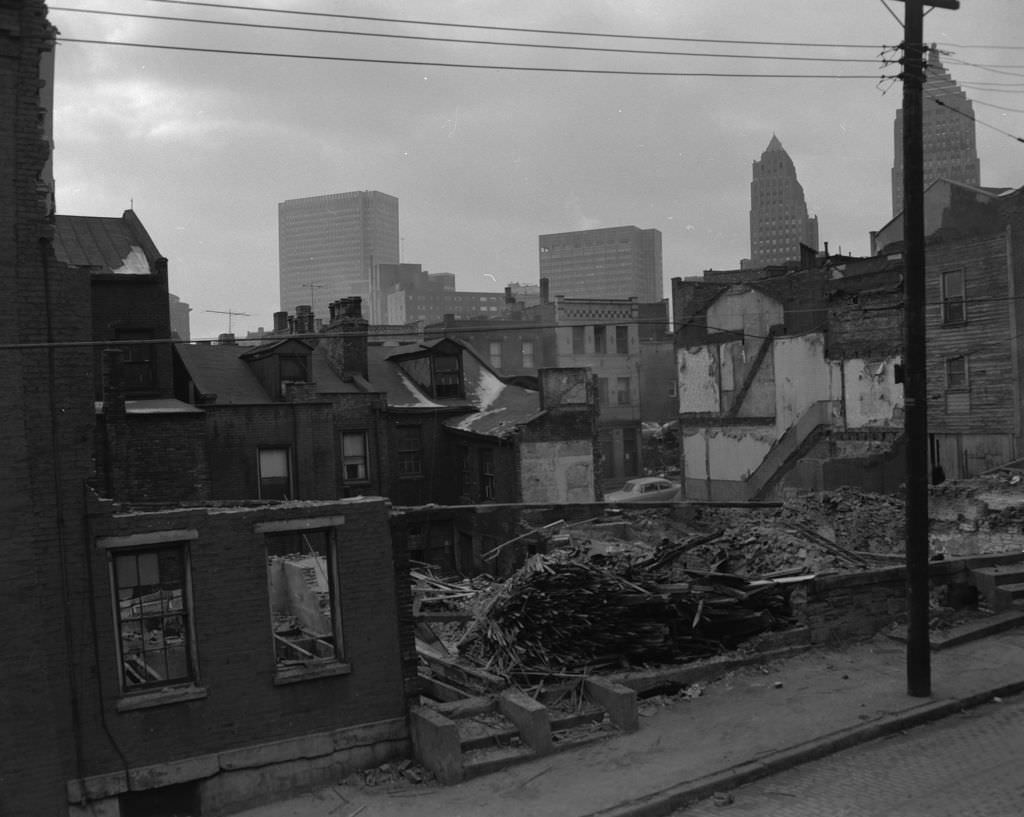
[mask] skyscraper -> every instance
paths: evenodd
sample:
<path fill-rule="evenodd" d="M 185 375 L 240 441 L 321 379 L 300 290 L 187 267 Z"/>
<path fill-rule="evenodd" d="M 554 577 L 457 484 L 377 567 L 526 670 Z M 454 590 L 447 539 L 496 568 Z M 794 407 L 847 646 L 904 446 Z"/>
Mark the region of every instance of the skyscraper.
<path fill-rule="evenodd" d="M 360 296 L 365 302 L 370 300 L 374 266 L 381 263 L 398 263 L 400 252 L 398 198 L 375 191 L 357 191 L 290 200 L 279 203 L 279 250 L 280 310 L 291 312 L 299 305 L 311 305 L 315 317 L 326 318 L 329 303 L 343 297 Z"/>
<path fill-rule="evenodd" d="M 980 162 L 977 151 L 973 104 L 941 63 L 936 45 L 932 44 L 928 51 L 923 90 L 922 140 L 925 188 L 939 177 L 975 186 L 980 185 Z M 903 136 L 903 113 L 901 109 L 896 112 L 894 127 L 894 162 L 892 170 L 892 210 L 894 217 L 904 209 L 902 140 Z"/>
<path fill-rule="evenodd" d="M 744 267 L 760 267 L 801 259 L 800 245 L 804 244 L 814 249 L 818 246 L 818 217 L 809 217 L 802 186 L 798 181 L 794 164 L 774 133 L 760 160 L 754 161 L 751 188 L 750 229 L 750 260 L 743 263 Z"/>
<path fill-rule="evenodd" d="M 662 297 L 662 235 L 658 229 L 641 229 L 634 226 L 617 227 L 544 235 L 539 236 L 539 276 L 548 280 L 550 294 L 574 298 L 623 298 L 636 297 L 641 302 L 659 302 Z"/>

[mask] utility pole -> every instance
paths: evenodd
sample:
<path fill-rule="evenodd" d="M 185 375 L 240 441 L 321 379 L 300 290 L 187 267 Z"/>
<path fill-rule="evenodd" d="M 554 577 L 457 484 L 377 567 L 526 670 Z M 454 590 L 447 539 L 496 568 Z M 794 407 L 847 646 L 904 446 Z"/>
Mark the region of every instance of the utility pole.
<path fill-rule="evenodd" d="M 903 215 L 904 263 L 904 396 L 906 437 L 906 552 L 908 623 L 906 660 L 908 695 L 927 698 L 931 693 L 931 672 L 929 630 L 929 566 L 928 451 L 925 286 L 924 174 L 923 169 L 923 90 L 924 80 L 923 5 L 957 10 L 959 0 L 905 0 L 905 18 L 903 48 L 903 132 L 902 136 L 904 201 Z"/>

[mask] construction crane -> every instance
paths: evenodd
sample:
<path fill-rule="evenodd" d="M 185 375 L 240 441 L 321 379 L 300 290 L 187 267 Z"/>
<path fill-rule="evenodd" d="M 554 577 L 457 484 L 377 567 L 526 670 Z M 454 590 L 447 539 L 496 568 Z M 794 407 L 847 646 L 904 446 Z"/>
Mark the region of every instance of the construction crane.
<path fill-rule="evenodd" d="M 250 313 L 241 312 L 230 310 L 210 310 L 208 309 L 204 312 L 218 314 L 223 314 L 228 316 L 228 333 L 232 334 L 232 318 L 235 316 L 250 316 Z"/>

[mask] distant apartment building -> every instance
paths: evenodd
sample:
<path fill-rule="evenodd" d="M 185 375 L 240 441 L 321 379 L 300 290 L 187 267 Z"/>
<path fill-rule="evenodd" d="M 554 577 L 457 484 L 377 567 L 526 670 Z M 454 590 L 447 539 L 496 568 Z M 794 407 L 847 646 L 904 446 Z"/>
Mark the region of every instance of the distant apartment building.
<path fill-rule="evenodd" d="M 298 305 L 312 305 L 314 316 L 325 321 L 329 304 L 343 297 L 358 296 L 370 302 L 374 266 L 381 264 L 396 264 L 400 261 L 399 207 L 397 198 L 377 191 L 356 191 L 284 201 L 278 205 L 279 241 L 280 310 L 293 312 Z"/>
<path fill-rule="evenodd" d="M 801 259 L 801 244 L 817 250 L 818 240 L 818 217 L 809 217 L 803 189 L 798 180 L 794 164 L 774 133 L 760 160 L 754 161 L 751 186 L 750 229 L 750 258 L 742 262 L 743 268 L 758 268 Z"/>
<path fill-rule="evenodd" d="M 169 304 L 171 335 L 178 340 L 187 341 L 191 340 L 190 333 L 190 314 L 192 310 L 190 305 L 186 302 L 182 301 L 178 296 L 168 293 Z"/>
<path fill-rule="evenodd" d="M 371 310 L 378 316 L 374 323 L 390 325 L 402 325 L 419 322 L 425 324 L 440 321 L 447 315 L 462 317 L 473 317 L 499 314 L 505 306 L 507 294 L 491 292 L 456 292 L 454 273 L 428 273 L 419 263 L 379 264 L 374 271 L 371 301 Z"/>
<path fill-rule="evenodd" d="M 551 297 L 613 299 L 637 298 L 639 302 L 656 302 L 662 300 L 662 235 L 658 229 L 641 229 L 635 226 L 617 227 L 543 235 L 539 236 L 539 273 L 541 279 L 548 279 Z"/>
<path fill-rule="evenodd" d="M 973 186 L 980 186 L 980 161 L 977 151 L 973 104 L 941 63 L 938 51 L 934 44 L 929 49 L 925 73 L 926 77 L 923 90 L 922 139 L 924 170 L 924 187 L 941 178 Z M 903 165 L 903 110 L 896 111 L 894 126 L 894 162 L 892 170 L 892 212 L 895 217 L 904 210 Z"/>

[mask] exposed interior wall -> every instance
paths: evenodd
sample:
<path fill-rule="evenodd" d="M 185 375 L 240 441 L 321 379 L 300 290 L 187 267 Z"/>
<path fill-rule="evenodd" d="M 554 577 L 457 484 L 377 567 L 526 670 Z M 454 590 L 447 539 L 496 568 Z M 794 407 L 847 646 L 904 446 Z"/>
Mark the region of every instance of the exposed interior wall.
<path fill-rule="evenodd" d="M 563 503 L 592 502 L 595 495 L 595 471 L 592 441 L 585 439 L 560 442 L 525 443 L 520 446 L 522 477 L 522 501 L 529 503 L 556 502 Z"/>
<path fill-rule="evenodd" d="M 841 367 L 842 389 L 841 395 L 844 399 L 845 424 L 847 429 L 857 429 L 871 427 L 902 427 L 904 406 L 903 399 L 903 386 L 894 382 L 894 368 L 901 359 L 898 355 L 877 359 L 848 359 L 836 364 Z"/>
<path fill-rule="evenodd" d="M 776 432 L 779 437 L 801 417 L 814 403 L 834 398 L 830 368 L 824 356 L 824 337 L 820 332 L 792 337 L 781 337 L 774 340 L 772 353 L 775 369 L 775 404 Z"/>
<path fill-rule="evenodd" d="M 678 349 L 677 364 L 679 376 L 679 413 L 717 412 L 721 410 L 721 399 L 719 382 L 719 364 L 716 346 L 705 345 L 695 347 Z"/>

